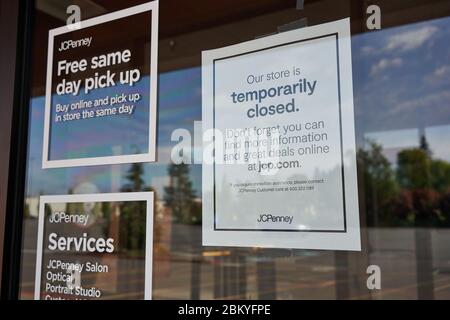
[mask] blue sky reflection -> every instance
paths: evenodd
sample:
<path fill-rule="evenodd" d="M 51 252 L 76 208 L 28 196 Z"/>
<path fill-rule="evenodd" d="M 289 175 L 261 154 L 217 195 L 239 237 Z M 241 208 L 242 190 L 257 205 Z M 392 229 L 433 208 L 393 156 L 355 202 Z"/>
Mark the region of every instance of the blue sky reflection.
<path fill-rule="evenodd" d="M 433 153 L 444 160 L 450 161 L 450 149 L 448 144 L 450 133 L 450 43 L 450 18 L 446 18 L 356 35 L 352 39 L 353 68 L 356 132 L 357 147 L 364 147 L 364 139 L 370 137 L 383 145 L 403 145 L 407 141 L 416 141 L 419 132 L 425 132 Z M 178 128 L 185 128 L 193 134 L 193 121 L 201 121 L 201 67 L 196 67 L 160 74 L 159 78 L 158 107 L 158 163 L 144 165 L 146 183 L 156 188 L 160 199 L 163 192 L 163 187 L 168 184 L 167 168 L 170 158 L 170 150 L 175 143 L 170 140 L 172 131 Z M 29 151 L 27 195 L 31 197 L 41 194 L 63 194 L 88 181 L 96 186 L 100 192 L 112 192 L 125 183 L 124 176 L 130 165 L 88 167 L 41 170 L 43 125 L 44 117 L 44 97 L 38 97 L 31 100 L 29 143 Z M 192 165 L 191 175 L 197 194 L 201 196 L 201 165 Z M 114 182 L 118 175 L 121 177 L 117 187 Z M 413 137 L 405 136 L 409 131 Z M 54 145 L 62 150 L 64 146 Z"/>

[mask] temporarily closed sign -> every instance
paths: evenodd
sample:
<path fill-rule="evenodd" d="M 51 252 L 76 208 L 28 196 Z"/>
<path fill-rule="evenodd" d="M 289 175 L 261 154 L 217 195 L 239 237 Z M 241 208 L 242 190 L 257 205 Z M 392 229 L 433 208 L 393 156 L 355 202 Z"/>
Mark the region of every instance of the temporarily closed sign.
<path fill-rule="evenodd" d="M 220 49 L 203 52 L 203 123 L 206 136 L 209 130 L 214 133 L 212 161 L 203 164 L 203 244 L 210 245 L 351 250 L 360 250 L 359 216 L 357 192 L 350 33 L 350 20 L 343 20 L 278 34 Z M 210 147 L 208 142 L 204 150 Z"/>

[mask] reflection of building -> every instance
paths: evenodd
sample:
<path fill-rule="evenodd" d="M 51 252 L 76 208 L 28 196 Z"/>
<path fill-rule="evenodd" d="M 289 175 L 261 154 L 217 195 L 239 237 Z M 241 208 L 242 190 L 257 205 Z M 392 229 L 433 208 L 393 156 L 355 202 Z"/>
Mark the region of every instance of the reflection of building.
<path fill-rule="evenodd" d="M 172 228 L 172 212 L 171 208 L 165 206 L 165 202 L 155 199 L 155 205 L 154 220 L 155 224 L 154 229 L 154 251 L 153 256 L 154 261 L 158 261 L 154 265 L 154 274 L 157 276 L 168 276 L 170 273 L 170 257 L 172 250 L 171 251 Z"/>
<path fill-rule="evenodd" d="M 28 197 L 30 198 L 26 198 L 25 203 L 28 209 L 28 210 L 30 217 L 32 217 L 37 218 L 39 215 L 39 197 Z"/>
<path fill-rule="evenodd" d="M 396 163 L 398 153 L 403 150 L 420 147 L 421 130 L 417 129 L 403 129 L 401 130 L 394 130 L 371 132 L 365 133 L 364 138 L 364 147 L 366 148 L 373 142 L 382 147 L 384 156 L 388 159 L 391 164 L 395 165 Z M 431 126 L 427 127 L 422 131 L 427 143 L 434 158 L 443 160 L 450 161 L 450 149 L 445 143 L 450 140 L 450 125 L 445 126 Z"/>
<path fill-rule="evenodd" d="M 364 135 L 365 141 L 365 148 L 369 147 L 370 143 L 374 143 L 382 147 L 383 154 L 389 161 L 392 165 L 396 165 L 397 157 L 398 153 L 404 149 L 418 147 L 420 139 L 419 132 L 417 129 L 406 129 L 402 130 L 383 131 L 375 132 L 369 132 Z"/>

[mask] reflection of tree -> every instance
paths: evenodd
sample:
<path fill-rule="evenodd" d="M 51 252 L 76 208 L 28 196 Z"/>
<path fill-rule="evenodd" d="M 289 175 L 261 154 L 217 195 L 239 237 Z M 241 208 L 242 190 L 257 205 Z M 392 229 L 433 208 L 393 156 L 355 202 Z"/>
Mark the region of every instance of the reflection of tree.
<path fill-rule="evenodd" d="M 430 186 L 430 160 L 426 151 L 421 149 L 409 149 L 401 151 L 398 155 L 397 162 L 398 167 L 397 172 L 398 181 L 401 187 L 412 190 L 426 188 Z"/>
<path fill-rule="evenodd" d="M 383 155 L 381 146 L 371 143 L 369 150 L 358 150 L 357 158 L 358 162 L 358 172 L 363 175 L 364 180 L 365 200 L 367 211 L 367 216 L 368 224 L 371 225 L 377 224 L 379 217 L 386 221 L 386 217 L 385 213 L 387 208 L 396 194 L 397 190 L 397 185 L 395 179 L 395 175 L 388 160 Z"/>
<path fill-rule="evenodd" d="M 450 182 L 450 163 L 440 160 L 432 160 L 430 164 L 430 182 L 433 189 L 439 192 L 444 192 L 448 191 L 449 186 Z"/>
<path fill-rule="evenodd" d="M 448 225 L 450 220 L 450 212 L 448 206 L 450 187 L 450 163 L 442 160 L 433 159 L 427 140 L 422 135 L 419 148 L 405 149 L 398 153 L 397 160 L 397 167 L 394 172 L 384 155 L 381 146 L 371 143 L 369 150 L 358 150 L 358 172 L 364 176 L 365 201 L 369 225 L 401 226 L 437 226 Z"/>
<path fill-rule="evenodd" d="M 417 227 L 422 226 L 440 225 L 448 214 L 448 210 L 442 210 L 440 198 L 446 196 L 443 192 L 449 189 L 450 185 L 450 164 L 444 161 L 432 159 L 428 144 L 424 136 L 422 136 L 420 142 L 420 148 L 409 149 L 401 151 L 398 155 L 397 164 L 397 175 L 399 183 L 402 188 L 404 193 L 409 193 L 409 206 L 404 205 L 399 208 L 409 210 L 409 212 L 397 212 L 401 215 L 408 217 Z"/>
<path fill-rule="evenodd" d="M 432 153 L 429 147 L 429 145 L 424 134 L 420 138 L 420 149 L 425 152 L 428 157 L 431 158 Z"/>
<path fill-rule="evenodd" d="M 128 182 L 122 189 L 123 191 L 128 192 L 134 191 L 136 192 L 140 191 L 144 191 L 144 186 L 143 173 L 144 175 L 143 165 L 140 163 L 133 163 L 127 173 L 126 177 L 125 177 Z"/>
<path fill-rule="evenodd" d="M 169 186 L 165 187 L 165 193 L 164 197 L 167 207 L 171 208 L 173 217 L 179 222 L 183 224 L 197 224 L 201 223 L 201 203 L 195 200 L 195 194 L 189 174 L 189 167 L 184 162 L 178 165 L 172 163 L 168 168 L 169 177 L 170 179 Z M 184 238 L 186 242 L 182 245 L 184 250 L 188 250 L 195 254 L 191 262 L 191 299 L 199 299 L 200 295 L 201 264 L 202 254 L 202 250 L 200 238 L 195 235 L 201 230 L 198 228 L 191 228 L 187 226 L 177 225 L 180 234 L 173 233 L 172 243 L 175 243 L 176 239 L 181 240 L 181 233 L 188 232 L 187 234 L 190 239 Z M 191 247 L 184 246 L 189 243 Z"/>
<path fill-rule="evenodd" d="M 134 252 L 143 250 L 145 248 L 146 216 L 146 203 L 143 201 L 125 201 L 120 208 L 120 238 L 119 245 L 121 250 L 130 250 Z M 131 166 L 127 173 L 126 178 L 127 182 L 120 191 L 124 192 L 138 192 L 151 191 L 151 188 L 145 186 L 143 178 L 144 171 L 142 163 L 136 163 L 131 165 Z"/>
<path fill-rule="evenodd" d="M 431 153 L 427 141 L 423 135 L 420 140 L 420 148 L 409 149 L 401 151 L 398 155 L 397 162 L 398 167 L 397 172 L 398 179 L 400 184 L 405 191 L 410 193 L 410 200 L 409 210 L 414 222 L 414 226 L 416 263 L 417 291 L 419 299 L 433 299 L 434 295 L 434 287 L 432 271 L 432 241 L 429 229 L 420 227 L 427 226 L 431 226 L 435 220 L 438 209 L 436 205 L 438 202 L 438 193 L 431 188 Z"/>
<path fill-rule="evenodd" d="M 405 149 L 398 153 L 396 175 L 399 188 L 392 188 L 393 183 L 388 162 L 382 154 L 381 146 L 371 145 L 371 150 L 358 152 L 358 165 L 362 166 L 366 184 L 366 200 L 369 216 L 371 208 L 383 207 L 383 213 L 379 216 L 382 220 L 381 225 L 393 226 L 397 225 L 414 226 L 415 246 L 417 277 L 417 293 L 419 299 L 433 299 L 434 295 L 432 244 L 432 240 L 429 226 L 448 226 L 450 213 L 450 164 L 444 161 L 433 159 L 432 154 L 425 136 L 421 136 L 419 148 Z"/>
<path fill-rule="evenodd" d="M 201 223 L 201 204 L 195 201 L 195 191 L 192 186 L 192 183 L 189 176 L 189 166 L 183 163 L 178 165 L 172 164 L 169 166 L 168 171 L 170 178 L 170 183 L 168 187 L 165 187 L 165 194 L 164 198 L 166 205 L 172 209 L 173 216 L 180 222 L 191 224 Z"/>

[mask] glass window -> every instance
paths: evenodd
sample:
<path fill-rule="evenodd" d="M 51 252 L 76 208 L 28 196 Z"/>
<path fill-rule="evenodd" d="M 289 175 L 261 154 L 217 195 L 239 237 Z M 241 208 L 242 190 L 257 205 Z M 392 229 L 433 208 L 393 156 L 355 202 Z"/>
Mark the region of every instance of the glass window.
<path fill-rule="evenodd" d="M 296 1 L 161 1 L 159 17 L 157 162 L 151 163 L 124 164 L 48 169 L 41 168 L 44 121 L 48 31 L 65 25 L 67 1 L 36 0 L 34 18 L 27 176 L 26 180 L 20 299 L 32 299 L 34 295 L 39 206 L 40 196 L 49 195 L 154 191 L 153 254 L 153 299 L 450 299 L 450 15 L 450 1 L 377 1 L 381 11 L 381 30 L 369 30 L 367 26 L 366 1 L 305 1 L 304 10 L 296 10 Z M 171 149 L 178 143 L 171 138 L 176 129 L 187 129 L 193 138 L 202 117 L 202 86 L 201 55 L 202 51 L 239 43 L 282 31 L 295 21 L 305 18 L 308 26 L 351 17 L 351 39 L 359 204 L 362 250 L 358 252 L 315 250 L 202 246 L 202 164 L 172 164 Z M 142 245 L 130 244 L 110 262 L 120 265 L 119 272 L 107 276 L 93 275 L 89 283 L 110 282 L 107 299 L 138 299 L 143 291 Z M 93 0 L 72 2 L 81 5 L 82 20 L 141 4 L 146 1 Z M 139 241 L 139 220 L 126 213 L 142 210 L 121 205 L 119 226 L 104 224 L 100 232 L 109 233 L 120 227 L 128 242 Z M 371 288 L 367 281 L 374 269 L 381 273 L 381 289 Z M 109 210 L 111 205 L 96 209 L 100 217 Z M 122 136 L 129 144 L 133 138 Z"/>

